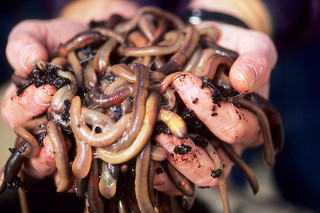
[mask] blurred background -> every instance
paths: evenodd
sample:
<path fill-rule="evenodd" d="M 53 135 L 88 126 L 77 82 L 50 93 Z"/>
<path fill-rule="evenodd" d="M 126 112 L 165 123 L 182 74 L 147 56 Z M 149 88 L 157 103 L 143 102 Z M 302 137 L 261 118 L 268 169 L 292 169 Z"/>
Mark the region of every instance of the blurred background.
<path fill-rule="evenodd" d="M 271 84 L 270 99 L 282 116 L 285 132 L 285 145 L 282 151 L 276 158 L 276 166 L 270 169 L 265 167 L 262 160 L 262 148 L 257 148 L 245 151 L 243 157 L 250 165 L 257 174 L 261 188 L 257 195 L 253 196 L 250 188 L 238 169 L 234 168 L 228 180 L 229 195 L 233 212 L 320 212 L 319 194 L 320 190 L 320 167 L 317 159 L 320 141 L 319 136 L 319 113 L 320 99 L 318 94 L 320 75 L 319 60 L 320 38 L 301 44 L 296 44 L 289 48 L 279 50 L 278 62 L 271 75 Z M 8 35 L 13 26 L 25 19 L 45 19 L 55 16 L 63 4 L 53 8 L 49 4 L 42 4 L 35 0 L 11 0 L 0 3 L 0 23 L 1 27 L 0 34 L 0 53 L 1 75 L 0 97 L 2 102 L 2 96 L 9 82 L 13 71 L 8 64 L 5 54 L 5 49 Z M 39 188 L 49 188 L 52 192 L 44 192 L 40 190 L 34 190 L 30 193 L 37 198 L 30 200 L 33 204 L 45 208 L 49 206 L 57 206 L 51 212 L 56 212 L 57 208 L 62 212 L 70 212 L 66 207 L 69 200 L 69 195 L 60 195 L 51 201 L 54 191 L 54 186 L 50 178 L 34 185 Z M 202 206 L 209 209 L 208 212 L 221 212 L 220 192 L 216 189 L 199 189 L 197 207 Z M 8 148 L 13 147 L 15 137 L 13 133 L 4 123 L 1 118 L 0 123 L 0 164 L 4 165 L 10 154 Z M 8 190 L 0 196 L 0 212 L 19 212 L 19 203 L 16 191 Z M 81 209 L 82 204 L 73 200 L 75 208 Z"/>

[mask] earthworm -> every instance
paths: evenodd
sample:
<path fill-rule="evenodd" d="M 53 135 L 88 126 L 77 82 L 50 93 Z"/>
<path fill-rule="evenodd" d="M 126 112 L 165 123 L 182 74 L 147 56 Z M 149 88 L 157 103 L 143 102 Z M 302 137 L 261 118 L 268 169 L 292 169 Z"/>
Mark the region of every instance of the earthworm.
<path fill-rule="evenodd" d="M 65 192 L 69 190 L 73 185 L 74 178 L 69 161 L 68 152 L 67 154 L 67 149 L 62 133 L 60 129 L 57 125 L 52 119 L 47 125 L 48 135 L 54 149 L 55 160 L 57 169 L 59 173 L 60 180 L 58 185 L 57 192 Z"/>
<path fill-rule="evenodd" d="M 243 107 L 253 112 L 257 116 L 262 132 L 262 134 L 264 142 L 264 159 L 266 164 L 270 167 L 274 166 L 275 160 L 274 158 L 275 154 L 274 147 L 273 143 L 272 138 L 269 121 L 264 111 L 256 104 L 248 100 L 241 98 L 240 98 L 232 100 L 234 101 L 232 102 L 238 106 Z"/>
<path fill-rule="evenodd" d="M 107 166 L 111 175 L 114 179 L 117 179 L 119 177 L 120 173 L 120 171 L 121 169 L 119 164 L 107 164 Z"/>
<path fill-rule="evenodd" d="M 67 57 L 68 62 L 72 67 L 74 74 L 76 78 L 77 83 L 79 87 L 83 87 L 84 85 L 84 81 L 83 70 L 79 60 L 75 52 L 76 51 L 73 51 L 69 53 Z"/>
<path fill-rule="evenodd" d="M 46 117 L 44 116 L 42 116 L 42 117 L 34 119 L 31 120 L 26 122 L 23 126 L 26 130 L 30 132 L 35 128 L 46 125 L 47 121 Z"/>
<path fill-rule="evenodd" d="M 122 149 L 126 148 L 131 145 L 137 136 L 142 126 L 145 115 L 146 109 L 146 101 L 148 96 L 149 78 L 149 69 L 141 64 L 133 64 L 132 69 L 136 75 L 137 83 L 136 81 L 135 88 L 134 100 L 133 106 L 132 119 L 128 128 L 124 133 L 122 137 L 116 142 L 105 148 L 114 151 L 118 151 Z"/>
<path fill-rule="evenodd" d="M 242 160 L 241 156 L 238 155 L 233 149 L 230 144 L 224 142 L 220 142 L 219 145 L 225 152 L 228 156 L 242 172 L 247 179 L 250 185 L 254 195 L 258 192 L 259 188 L 259 183 L 257 178 L 255 174 L 251 168 Z"/>
<path fill-rule="evenodd" d="M 165 162 L 162 162 L 163 167 L 166 171 L 168 175 L 173 182 L 174 184 L 184 195 L 189 196 L 193 196 L 195 192 L 191 182 L 182 174 L 167 161 L 163 161 Z"/>
<path fill-rule="evenodd" d="M 122 199 L 120 199 L 117 204 L 118 204 L 117 208 L 119 212 L 120 213 L 129 213 L 129 210 L 126 204 L 125 205 L 125 201 Z"/>
<path fill-rule="evenodd" d="M 216 43 L 216 42 L 219 38 L 221 34 L 221 32 L 219 28 L 212 26 L 208 27 L 204 27 L 198 28 L 199 32 L 202 38 L 203 36 L 204 38 L 204 39 L 210 43 Z"/>
<path fill-rule="evenodd" d="M 59 66 L 65 66 L 68 62 L 68 60 L 64 57 L 59 56 L 54 58 L 49 62 L 52 64 Z"/>
<path fill-rule="evenodd" d="M 79 198 L 84 198 L 87 191 L 88 176 L 82 179 L 76 178 L 75 179 L 75 190 L 76 196 L 81 197 Z"/>
<path fill-rule="evenodd" d="M 217 52 L 215 53 L 223 56 L 226 56 L 230 58 L 235 61 L 239 56 L 240 55 L 236 52 L 232 50 L 228 49 L 225 48 L 220 46 L 215 43 L 209 43 L 209 42 L 202 39 L 200 39 L 200 44 L 201 44 L 206 48 L 211 48 L 215 50 Z"/>
<path fill-rule="evenodd" d="M 117 23 L 119 23 L 123 21 L 124 19 L 121 15 L 117 14 L 112 14 L 105 23 L 104 27 L 108 29 L 113 29 Z"/>
<path fill-rule="evenodd" d="M 107 199 L 111 199 L 115 194 L 116 193 L 117 179 L 113 177 L 108 167 L 108 165 L 106 162 L 102 161 L 101 170 L 101 175 L 99 183 L 99 190 L 102 195 Z"/>
<path fill-rule="evenodd" d="M 164 161 L 167 157 L 167 152 L 163 147 L 156 145 L 152 145 L 151 148 L 151 159 L 155 161 Z"/>
<path fill-rule="evenodd" d="M 70 84 L 66 84 L 55 93 L 52 99 L 49 111 L 51 111 L 51 110 L 55 113 L 60 114 L 64 111 L 65 105 L 65 100 L 67 100 L 71 102 L 72 99 L 75 95 L 77 91 L 77 82 L 75 77 L 71 72 L 59 70 L 57 74 L 61 77 L 67 78 L 70 80 Z"/>
<path fill-rule="evenodd" d="M 135 192 L 139 208 L 142 213 L 150 213 L 155 212 L 152 204 L 150 200 L 148 188 L 148 171 L 150 158 L 151 146 L 151 141 L 149 141 L 145 146 L 138 157 L 137 156 L 136 165 L 135 188 Z"/>
<path fill-rule="evenodd" d="M 152 41 L 154 37 L 153 34 L 154 36 L 155 31 L 155 27 L 152 22 L 153 21 L 152 19 L 153 17 L 149 14 L 146 14 L 142 15 L 138 22 L 138 25 L 143 34 L 144 34 L 149 41 Z"/>
<path fill-rule="evenodd" d="M 120 64 L 116 64 L 109 68 L 108 68 L 107 72 L 109 73 L 111 71 L 122 78 L 131 83 L 135 83 L 136 81 L 136 77 L 134 73 L 132 71 L 128 65 L 121 63 Z"/>
<path fill-rule="evenodd" d="M 139 31 L 134 31 L 130 33 L 128 37 L 128 41 L 132 43 L 135 47 L 141 47 L 146 46 L 148 41 L 146 37 Z M 124 49 L 119 48 L 122 50 Z"/>
<path fill-rule="evenodd" d="M 127 114 L 132 112 L 133 108 L 133 104 L 129 99 L 125 99 L 121 104 L 121 110 L 123 114 Z"/>
<path fill-rule="evenodd" d="M 108 108 L 112 106 L 116 106 L 121 104 L 123 101 L 125 99 L 133 95 L 135 90 L 134 85 L 131 85 L 124 87 L 108 95 L 104 95 L 100 93 L 98 88 L 96 87 L 94 87 L 89 91 L 88 96 L 89 99 L 93 105 L 99 107 Z"/>
<path fill-rule="evenodd" d="M 92 158 L 92 149 L 90 145 L 85 141 L 80 139 L 77 137 L 75 137 L 76 141 L 76 155 L 74 160 L 72 164 L 72 172 L 75 177 L 76 178 L 81 179 L 85 178 L 88 174 L 90 170 Z"/>
<path fill-rule="evenodd" d="M 210 58 L 212 58 L 215 54 L 215 50 L 210 48 L 207 48 L 202 50 L 198 60 L 195 66 L 193 71 L 190 73 L 192 73 L 197 76 L 204 76 L 204 69 L 208 62 Z M 215 74 L 215 69 L 214 72 Z"/>
<path fill-rule="evenodd" d="M 158 120 L 163 122 L 167 125 L 170 130 L 171 133 L 178 138 L 181 139 L 185 138 L 188 134 L 188 132 L 186 124 L 184 120 L 177 114 L 171 111 L 166 110 L 161 108 L 158 116 Z"/>
<path fill-rule="evenodd" d="M 106 95 L 111 95 L 109 94 L 113 93 L 126 86 L 130 86 L 131 84 L 131 83 L 122 78 L 118 78 L 118 79 L 114 81 L 114 82 L 110 84 L 105 88 L 103 93 Z M 132 95 L 131 93 L 130 97 Z M 132 92 L 133 94 L 133 89 Z"/>
<path fill-rule="evenodd" d="M 186 35 L 185 36 L 182 47 L 170 58 L 169 62 L 159 69 L 158 71 L 162 72 L 165 74 L 169 74 L 176 71 L 183 66 L 188 59 L 192 54 L 198 44 L 198 43 L 200 36 L 198 31 L 191 25 L 186 27 L 185 27 L 184 31 Z"/>
<path fill-rule="evenodd" d="M 96 31 L 102 34 L 103 36 L 115 39 L 118 42 L 122 44 L 124 43 L 125 39 L 123 35 L 114 31 L 109 28 L 101 27 L 95 27 L 90 30 L 95 31 Z"/>
<path fill-rule="evenodd" d="M 93 61 L 93 65 L 94 69 L 97 73 L 104 73 L 106 70 L 109 63 L 109 61 L 110 55 L 114 48 L 117 46 L 118 42 L 116 39 L 111 38 L 103 44 L 99 49 Z"/>
<path fill-rule="evenodd" d="M 176 72 L 165 76 L 161 83 L 159 91 L 160 94 L 164 93 L 167 88 L 173 81 L 173 79 L 177 78 L 176 77 L 185 74 L 182 72 Z"/>
<path fill-rule="evenodd" d="M 102 33 L 95 31 L 90 30 L 82 32 L 81 32 L 76 35 L 65 43 L 64 44 L 60 44 L 58 48 L 58 54 L 63 57 L 65 57 L 71 52 L 75 50 L 80 48 L 85 47 L 85 46 L 98 41 L 102 41 L 106 39 L 106 37 L 101 34 Z"/>
<path fill-rule="evenodd" d="M 159 8 L 150 6 L 148 6 L 140 9 L 138 13 L 134 18 L 129 21 L 125 23 L 121 23 L 115 26 L 115 31 L 121 33 L 127 32 L 131 30 L 136 27 L 141 16 L 146 13 L 153 13 L 158 16 L 160 16 L 169 21 L 174 27 L 178 29 L 182 29 L 185 25 L 181 20 L 180 18 L 179 18 L 175 15 L 171 13 L 166 12 Z"/>
<path fill-rule="evenodd" d="M 194 51 L 192 55 L 185 65 L 183 69 L 183 72 L 191 72 L 189 73 L 193 72 L 198 61 L 201 53 L 203 49 L 198 46 Z"/>
<path fill-rule="evenodd" d="M 20 137 L 28 143 L 28 145 L 24 151 L 20 153 L 22 154 L 21 155 L 25 157 L 32 158 L 37 156 L 40 150 L 40 147 L 36 138 L 28 131 L 24 128 L 19 126 L 16 126 L 14 129 L 15 134 Z"/>
<path fill-rule="evenodd" d="M 13 74 L 11 77 L 11 81 L 19 88 L 24 86 L 28 84 L 29 84 L 30 80 L 31 79 L 27 79 L 17 75 Z"/>
<path fill-rule="evenodd" d="M 3 173 L 4 177 L 4 181 L 7 183 L 10 183 L 16 177 L 20 170 L 23 162 L 23 158 L 22 153 L 27 149 L 28 145 L 29 144 L 23 141 L 22 144 L 20 144 L 10 156 L 7 161 L 5 165 Z"/>
<path fill-rule="evenodd" d="M 116 121 L 106 114 L 83 106 L 81 110 L 81 115 L 82 117 L 85 122 L 93 127 L 93 129 L 97 127 L 101 128 L 102 131 L 104 131 L 108 129 L 113 125 L 117 122 Z"/>
<path fill-rule="evenodd" d="M 93 158 L 90 172 L 88 182 L 88 191 L 87 189 L 88 195 L 88 201 L 90 208 L 93 212 L 98 213 L 103 213 L 104 211 L 104 207 L 103 202 L 100 196 L 98 187 L 99 175 L 99 171 L 98 160 L 100 159 L 94 158 Z"/>
<path fill-rule="evenodd" d="M 142 127 L 138 135 L 132 144 L 128 148 L 121 150 L 117 152 L 112 152 L 108 151 L 103 148 L 97 148 L 96 151 L 97 156 L 102 159 L 102 160 L 111 164 L 118 164 L 123 163 L 127 161 L 137 155 L 143 148 L 151 136 L 157 119 L 158 113 L 160 109 L 160 102 L 159 95 L 153 91 L 149 96 L 146 105 L 146 112 L 143 123 Z"/>
<path fill-rule="evenodd" d="M 127 122 L 131 118 L 131 114 L 127 114 L 121 117 L 119 121 L 108 130 L 104 132 L 100 133 L 94 133 L 85 123 L 81 118 L 81 103 L 80 98 L 79 96 L 75 96 L 72 101 L 71 103 L 70 116 L 71 123 L 71 127 L 75 135 L 85 141 L 92 146 L 96 147 L 100 147 L 105 146 L 112 143 L 118 139 L 123 133 L 126 127 Z"/>
<path fill-rule="evenodd" d="M 136 57 L 147 56 L 154 56 L 171 54 L 176 52 L 181 46 L 182 45 L 181 40 L 181 33 L 178 31 L 169 31 L 171 32 L 167 32 L 164 36 L 164 41 L 161 42 L 157 45 L 153 46 L 133 47 L 127 47 L 121 46 L 119 50 L 120 54 L 124 56 L 132 56 Z"/>
<path fill-rule="evenodd" d="M 97 86 L 97 77 L 96 73 L 93 68 L 93 62 L 91 61 L 89 61 L 87 66 L 85 67 L 84 72 L 84 85 L 85 87 L 90 89 L 91 88 Z"/>
<path fill-rule="evenodd" d="M 161 104 L 162 108 L 169 111 L 172 110 L 175 106 L 176 105 L 176 101 L 175 90 L 171 88 L 167 88 L 169 89 L 166 89 L 164 93 L 163 92 L 162 97 L 164 101 L 165 102 Z"/>
<path fill-rule="evenodd" d="M 271 102 L 265 99 L 257 93 L 252 92 L 254 93 L 247 94 L 243 97 L 246 99 L 252 101 L 252 102 L 257 104 L 266 114 L 269 121 L 271 131 L 272 135 L 272 139 L 276 153 L 282 150 L 284 142 L 284 131 L 282 123 L 281 115 L 280 114 L 275 107 Z"/>
<path fill-rule="evenodd" d="M 218 55 L 215 55 L 209 59 L 207 64 L 206 65 L 204 71 L 203 69 L 203 74 L 200 76 L 208 77 L 209 79 L 213 79 L 216 74 L 217 70 L 220 67 L 218 66 L 225 65 L 229 70 L 233 62 L 230 58 Z M 225 84 L 222 84 L 222 86 L 227 85 L 226 87 L 229 86 L 228 90 L 231 87 L 227 84 L 228 80 Z M 220 86 L 219 84 L 218 86 Z"/>
<path fill-rule="evenodd" d="M 227 68 L 223 67 L 218 67 L 216 74 L 213 80 L 213 83 L 218 86 L 224 89 L 224 90 L 227 94 L 231 94 L 234 90 L 229 79 L 229 77 L 226 73 L 226 68 L 229 72 L 230 67 Z"/>

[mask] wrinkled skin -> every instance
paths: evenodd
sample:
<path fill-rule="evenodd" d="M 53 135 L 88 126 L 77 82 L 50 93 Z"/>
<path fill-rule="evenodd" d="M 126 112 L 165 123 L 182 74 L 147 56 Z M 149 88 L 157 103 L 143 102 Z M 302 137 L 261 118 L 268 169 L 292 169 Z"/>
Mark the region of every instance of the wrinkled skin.
<path fill-rule="evenodd" d="M 254 91 L 258 92 L 265 97 L 268 96 L 270 72 L 276 62 L 277 56 L 275 48 L 269 37 L 261 33 L 240 28 L 233 26 L 215 23 L 204 23 L 214 25 L 219 27 L 222 33 L 220 38 L 218 44 L 224 47 L 238 52 L 240 55 L 232 67 L 230 73 L 230 80 L 234 88 L 240 92 L 244 93 Z M 25 78 L 32 69 L 31 63 L 39 58 L 46 60 L 48 59 L 48 53 L 77 33 L 84 30 L 86 26 L 82 23 L 68 20 L 56 19 L 48 21 L 41 21 L 33 20 L 25 21 L 17 25 L 12 31 L 9 37 L 6 52 L 8 60 L 15 71 L 15 74 Z M 1 111 L 3 118 L 10 127 L 12 129 L 37 115 L 45 112 L 50 104 L 52 96 L 55 92 L 54 88 L 48 85 L 37 88 L 28 87 L 19 98 L 15 94 L 17 89 L 14 84 L 10 85 L 5 94 Z M 256 119 L 250 112 L 243 110 L 241 113 L 250 120 L 244 125 L 238 125 L 239 119 L 228 119 L 228 126 L 230 133 L 237 128 L 242 132 L 241 136 L 228 138 L 228 142 L 232 143 L 237 153 L 241 153 L 245 148 L 261 144 L 262 140 L 259 131 L 259 126 Z M 43 162 L 50 152 L 44 152 L 44 149 L 52 149 L 49 144 L 43 148 L 38 157 L 32 160 L 33 162 L 24 166 L 29 168 L 29 173 L 38 177 L 44 177 L 53 171 L 52 167 Z M 191 89 L 190 81 L 185 81 L 186 85 L 182 86 L 175 82 L 176 89 L 182 97 L 197 96 L 196 91 Z M 225 154 L 219 151 L 223 163 L 226 164 L 226 175 L 230 172 L 232 164 Z M 193 178 L 200 180 L 205 179 L 200 174 L 194 173 L 189 169 L 183 169 L 182 173 L 186 176 L 190 176 L 191 171 Z M 182 141 L 170 139 L 166 142 L 159 137 L 158 139 L 168 151 L 170 143 L 174 143 L 178 144 Z M 203 115 L 205 118 L 206 109 L 199 105 L 198 116 Z M 207 122 L 208 127 L 214 129 L 214 124 Z M 249 133 L 242 129 L 249 126 L 251 128 Z M 176 161 L 172 164 L 176 167 L 182 166 Z M 203 101 L 211 101 L 204 94 Z M 162 187 L 162 191 L 169 191 L 166 187 Z M 214 164 L 210 161 L 207 161 L 208 166 Z M 216 182 L 209 185 L 215 187 Z M 30 93 L 35 95 L 30 99 Z M 207 181 L 205 181 L 203 185 L 208 185 Z M 191 81 L 196 78 L 190 77 Z M 189 168 L 194 165 L 190 163 Z M 135 10 L 130 8 L 131 12 Z"/>

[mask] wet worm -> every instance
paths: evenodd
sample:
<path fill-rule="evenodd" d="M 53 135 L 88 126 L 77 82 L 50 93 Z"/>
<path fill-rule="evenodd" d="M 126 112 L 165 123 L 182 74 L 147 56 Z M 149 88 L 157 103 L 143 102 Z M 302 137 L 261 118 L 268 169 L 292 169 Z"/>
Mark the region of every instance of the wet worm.
<path fill-rule="evenodd" d="M 147 38 L 139 31 L 133 31 L 133 33 L 132 31 L 128 37 L 128 41 L 131 43 L 137 48 L 145 46 L 147 46 L 147 42 L 148 42 Z M 119 50 L 119 51 L 123 51 L 123 48 L 122 48 L 120 49 Z"/>
<path fill-rule="evenodd" d="M 181 191 L 183 195 L 189 196 L 189 197 L 194 195 L 195 191 L 194 192 L 194 187 L 192 187 L 192 183 L 181 173 L 167 161 L 163 161 L 162 164 L 163 167 L 166 171 L 168 175 L 178 190 Z"/>
<path fill-rule="evenodd" d="M 101 93 L 97 87 L 93 87 L 89 92 L 88 94 L 88 98 L 94 106 L 98 107 L 107 108 L 114 106 L 120 105 L 125 99 L 133 95 L 134 93 L 135 88 L 134 85 L 130 85 L 121 88 L 114 92 L 108 95 L 105 95 Z"/>
<path fill-rule="evenodd" d="M 79 198 L 84 198 L 86 195 L 87 189 L 88 177 L 86 177 L 82 179 L 76 178 L 75 179 L 75 190 L 76 196 L 81 197 Z"/>
<path fill-rule="evenodd" d="M 208 27 L 206 27 L 198 28 L 200 34 L 202 38 L 203 38 L 210 43 L 216 43 L 216 42 L 219 38 L 221 34 L 221 32 L 219 28 L 212 26 Z"/>
<path fill-rule="evenodd" d="M 219 145 L 220 146 L 221 146 L 224 151 L 228 156 L 242 172 L 247 179 L 250 185 L 254 195 L 259 191 L 259 183 L 257 178 L 254 172 L 253 171 L 245 162 L 233 149 L 230 144 L 224 142 L 220 142 Z"/>
<path fill-rule="evenodd" d="M 208 63 L 208 62 L 215 54 L 215 50 L 210 48 L 207 48 L 202 50 L 198 60 L 193 70 L 192 74 L 196 75 L 197 76 L 205 76 L 205 68 Z M 213 77 L 217 69 L 213 69 L 211 70 L 213 74 L 212 73 Z M 211 77 L 210 79 L 212 79 Z"/>
<path fill-rule="evenodd" d="M 84 84 L 85 88 L 89 88 L 89 89 L 93 87 L 97 86 L 97 81 L 98 81 L 96 73 L 94 70 L 93 66 L 93 62 L 91 61 L 89 61 L 87 66 L 85 67 L 84 72 Z"/>
<path fill-rule="evenodd" d="M 99 167 L 98 163 L 99 159 L 95 158 L 93 158 L 90 172 L 88 182 L 88 190 L 87 188 L 88 196 L 88 201 L 90 208 L 93 212 L 98 213 L 103 213 L 104 211 L 104 206 L 103 202 L 99 193 L 98 185 L 99 179 Z"/>
<path fill-rule="evenodd" d="M 167 125 L 170 130 L 171 133 L 178 138 L 181 139 L 185 138 L 188 134 L 187 126 L 184 120 L 177 114 L 171 111 L 169 111 L 161 108 L 158 116 L 158 120 L 161 121 Z"/>
<path fill-rule="evenodd" d="M 23 159 L 22 153 L 24 153 L 28 146 L 28 143 L 27 143 L 23 141 L 10 156 L 7 161 L 4 168 L 3 175 L 4 181 L 7 183 L 9 183 L 14 180 L 14 179 L 18 174 L 21 168 L 23 161 L 24 157 Z"/>
<path fill-rule="evenodd" d="M 76 78 L 77 83 L 79 87 L 84 87 L 84 78 L 83 74 L 84 72 L 80 62 L 75 52 L 76 51 L 73 51 L 69 53 L 67 57 L 68 61 L 69 64 L 73 67 L 73 71 Z M 70 80 L 72 81 L 71 78 Z"/>
<path fill-rule="evenodd" d="M 118 164 L 123 163 L 129 160 L 138 154 L 143 148 L 151 136 L 157 119 L 160 108 L 160 101 L 159 96 L 156 92 L 152 92 L 149 96 L 146 105 L 146 112 L 143 123 L 142 127 L 138 135 L 132 144 L 128 148 L 121 150 L 117 152 L 112 152 L 107 150 L 103 148 L 97 148 L 96 151 L 97 156 L 102 159 L 102 160 L 111 164 Z"/>
<path fill-rule="evenodd" d="M 282 150 L 284 143 L 284 131 L 282 123 L 281 115 L 280 114 L 272 103 L 264 98 L 258 94 L 253 92 L 254 93 L 247 94 L 243 97 L 246 99 L 251 101 L 256 104 L 266 113 L 268 120 L 270 124 L 270 128 L 272 135 L 272 139 L 274 146 L 276 152 L 280 152 Z"/>
<path fill-rule="evenodd" d="M 234 99 L 233 102 L 237 106 L 243 107 L 249 110 L 254 113 L 257 117 L 262 131 L 262 134 L 264 142 L 264 159 L 267 166 L 271 167 L 274 165 L 275 161 L 274 156 L 275 158 L 275 152 L 271 134 L 270 125 L 267 117 L 264 111 L 256 104 L 248 100 L 241 98 L 237 98 L 239 99 Z"/>
<path fill-rule="evenodd" d="M 133 47 L 121 47 L 119 50 L 120 53 L 125 56 L 132 56 L 136 57 L 147 56 L 154 56 L 171 54 L 176 52 L 181 46 L 182 45 L 181 40 L 181 33 L 177 31 L 171 31 L 167 33 L 166 33 L 164 37 L 164 41 L 160 42 L 158 45 L 154 46 Z"/>
<path fill-rule="evenodd" d="M 163 93 L 161 97 L 162 97 L 164 102 L 161 104 L 162 108 L 169 111 L 173 109 L 176 105 L 176 99 L 175 90 L 171 88 L 167 88 L 169 89 L 166 89 L 164 93 Z"/>
<path fill-rule="evenodd" d="M 71 103 L 70 116 L 71 123 L 71 127 L 75 135 L 85 141 L 92 146 L 97 147 L 102 147 L 110 144 L 117 140 L 119 138 L 120 138 L 123 133 L 124 132 L 127 125 L 126 125 L 130 119 L 131 118 L 131 114 L 127 114 L 123 116 L 118 120 L 116 124 L 106 131 L 100 133 L 96 133 L 88 127 L 81 117 L 81 101 L 79 96 L 75 96 L 72 101 Z"/>
<path fill-rule="evenodd" d="M 74 160 L 72 164 L 72 170 L 73 174 L 76 178 L 81 179 L 85 178 L 88 174 L 90 170 L 92 158 L 92 149 L 90 145 L 87 142 L 76 137 L 76 145 L 77 143 L 76 150 L 76 155 Z"/>
<path fill-rule="evenodd" d="M 69 161 L 69 159 L 67 149 L 61 130 L 53 120 L 49 121 L 49 122 L 47 126 L 48 134 L 49 137 L 54 150 L 55 160 L 56 166 L 59 174 L 60 180 L 58 185 L 57 192 L 65 192 L 72 188 L 74 179 Z"/>
<path fill-rule="evenodd" d="M 102 34 L 103 36 L 115 39 L 118 42 L 122 44 L 124 43 L 125 39 L 123 35 L 114 31 L 109 28 L 99 27 L 95 27 L 90 30 L 95 31 L 96 31 Z"/>
<path fill-rule="evenodd" d="M 134 89 L 133 85 L 129 82 L 126 80 L 122 78 L 118 78 L 118 79 L 114 81 L 114 82 L 110 84 L 105 88 L 103 93 L 106 95 L 111 95 L 109 94 L 117 92 L 120 89 L 124 87 L 132 85 L 132 94 L 130 95 L 133 95 Z"/>
<path fill-rule="evenodd" d="M 148 173 L 150 157 L 151 147 L 151 141 L 149 141 L 141 152 L 136 161 L 136 166 L 135 187 L 135 192 L 139 208 L 142 213 L 150 213 L 155 212 L 152 204 L 150 200 L 148 186 L 149 186 L 148 181 Z"/>
<path fill-rule="evenodd" d="M 101 170 L 101 172 L 99 184 L 99 190 L 102 195 L 107 199 L 111 199 L 116 194 L 117 178 L 113 177 L 112 173 L 111 172 L 107 163 L 102 161 Z"/>
<path fill-rule="evenodd" d="M 184 29 L 185 35 L 186 33 L 182 47 L 171 57 L 168 63 L 161 67 L 158 71 L 162 72 L 166 75 L 176 71 L 183 66 L 188 59 L 192 54 L 198 44 L 199 39 L 200 37 L 199 33 L 192 25 L 188 26 Z"/>
<path fill-rule="evenodd" d="M 217 54 L 228 57 L 235 61 L 239 56 L 240 55 L 236 52 L 232 50 L 224 48 L 220 46 L 215 43 L 208 43 L 210 42 L 203 40 L 205 39 L 200 39 L 200 44 L 201 44 L 206 48 L 211 48 L 215 50 Z"/>
<path fill-rule="evenodd" d="M 98 41 L 102 41 L 106 39 L 107 38 L 100 33 L 101 32 L 89 30 L 87 31 L 81 32 L 76 35 L 64 44 L 60 44 L 58 48 L 58 54 L 63 57 L 65 57 L 71 52 L 77 49 L 87 46 L 87 45 Z"/>
<path fill-rule="evenodd" d="M 190 59 L 188 60 L 183 69 L 183 72 L 187 72 L 192 73 L 195 68 L 198 61 L 200 57 L 202 50 L 203 49 L 199 47 L 199 44 L 198 46 L 195 50 Z"/>
<path fill-rule="evenodd" d="M 108 115 L 104 113 L 97 111 L 93 109 L 89 109 L 89 108 L 83 106 L 81 110 L 81 115 L 85 122 L 87 124 L 91 125 L 93 129 L 97 128 L 98 126 L 103 132 L 106 130 L 110 129 L 110 127 L 116 123 L 116 121 Z"/>
<path fill-rule="evenodd" d="M 104 73 L 106 70 L 109 63 L 109 61 L 110 55 L 114 48 L 117 46 L 118 42 L 116 39 L 111 38 L 101 46 L 98 51 L 93 61 L 93 65 L 94 69 L 97 73 Z"/>
<path fill-rule="evenodd" d="M 167 152 L 163 147 L 156 145 L 152 145 L 151 150 L 151 159 L 155 161 L 165 161 L 163 160 L 167 159 Z"/>
<path fill-rule="evenodd" d="M 118 151 L 122 149 L 126 148 L 131 145 L 137 136 L 142 126 L 146 110 L 146 101 L 148 96 L 149 78 L 149 69 L 141 64 L 133 64 L 132 69 L 136 76 L 137 81 L 135 85 L 135 92 L 134 96 L 135 102 L 134 100 L 133 106 L 132 119 L 128 128 L 123 135 L 117 142 L 112 144 L 106 148 L 113 151 Z"/>
<path fill-rule="evenodd" d="M 14 130 L 15 134 L 20 137 L 29 144 L 23 152 L 21 152 L 21 155 L 25 157 L 32 158 L 37 156 L 40 150 L 40 147 L 36 138 L 28 131 L 25 128 L 18 126 L 14 128 Z"/>

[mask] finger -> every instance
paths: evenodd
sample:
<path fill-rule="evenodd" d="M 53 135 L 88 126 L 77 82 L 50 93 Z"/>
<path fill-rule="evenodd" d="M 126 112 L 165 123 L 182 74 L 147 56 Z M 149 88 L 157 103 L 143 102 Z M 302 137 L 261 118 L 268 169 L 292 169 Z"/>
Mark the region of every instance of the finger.
<path fill-rule="evenodd" d="M 245 109 L 236 107 L 229 102 L 221 102 L 221 108 L 217 103 L 213 103 L 213 100 L 211 96 L 211 90 L 207 87 L 201 88 L 202 84 L 201 79 L 189 73 L 178 75 L 173 82 L 174 87 L 185 104 L 186 104 L 187 108 L 193 110 L 196 115 L 209 129 L 213 134 L 223 141 L 230 143 L 242 143 L 249 144 L 258 141 L 259 131 L 260 130 L 258 120 L 254 114 Z"/>
<path fill-rule="evenodd" d="M 238 92 L 243 93 L 247 93 L 255 90 L 266 84 L 269 78 L 271 70 L 274 67 L 277 60 L 277 53 L 274 45 L 271 39 L 265 34 L 260 32 L 248 30 L 241 28 L 227 25 L 219 24 L 219 27 L 222 31 L 220 39 L 218 40 L 218 44 L 227 48 L 233 49 L 239 53 L 239 58 L 235 62 L 230 71 L 230 80 L 232 85 Z"/>
<path fill-rule="evenodd" d="M 7 45 L 6 49 L 6 53 L 8 61 L 12 67 L 15 71 L 18 76 L 27 77 L 28 73 L 32 70 L 32 64 L 35 60 L 40 58 L 44 60 L 48 60 L 48 54 L 61 43 L 65 42 L 77 33 L 84 30 L 85 26 L 76 22 L 59 19 L 54 19 L 49 21 L 31 20 L 27 20 L 20 23 L 14 27 L 9 36 Z"/>
<path fill-rule="evenodd" d="M 277 59 L 277 54 L 275 46 L 270 38 L 266 34 L 256 31 L 254 31 L 231 25 L 210 22 L 206 22 L 199 25 L 200 28 L 208 26 L 213 26 L 217 27 L 221 30 L 221 34 L 217 42 L 217 44 L 225 48 L 230 49 L 239 53 L 239 57 L 231 68 L 229 75 L 232 86 L 240 93 L 247 93 L 256 90 L 268 82 L 271 70 L 275 66 Z"/>
<path fill-rule="evenodd" d="M 5 92 L 1 109 L 2 116 L 4 120 L 9 126 L 12 130 L 16 126 L 22 125 L 33 117 L 41 114 L 45 112 L 50 105 L 53 96 L 56 91 L 56 88 L 50 85 L 43 85 L 37 88 L 33 84 L 27 88 L 18 96 L 16 94 L 17 89 L 15 85 L 11 84 Z"/>
<path fill-rule="evenodd" d="M 187 178 L 191 181 L 199 186 L 207 187 L 205 186 L 213 187 L 218 185 L 218 181 L 211 176 L 212 170 L 215 170 L 216 168 L 213 162 L 204 149 L 195 145 L 189 137 L 184 139 L 179 139 L 172 135 L 164 134 L 160 134 L 155 137 L 155 141 L 161 145 L 161 146 L 167 150 L 168 156 L 167 160 L 179 171 Z M 188 146 L 192 149 L 187 153 L 182 155 L 174 152 L 175 147 L 183 144 L 184 146 Z"/>

